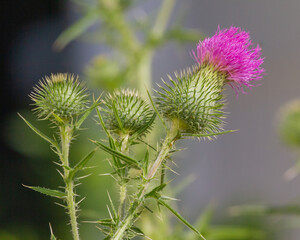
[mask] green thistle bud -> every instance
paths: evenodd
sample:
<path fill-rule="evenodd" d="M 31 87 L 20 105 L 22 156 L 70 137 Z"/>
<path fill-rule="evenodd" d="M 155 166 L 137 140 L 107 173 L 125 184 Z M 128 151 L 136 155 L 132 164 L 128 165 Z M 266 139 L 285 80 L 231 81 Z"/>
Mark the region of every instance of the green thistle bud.
<path fill-rule="evenodd" d="M 300 147 L 300 100 L 293 100 L 287 104 L 281 109 L 280 114 L 280 118 L 279 133 L 282 140 L 285 144 L 291 147 Z"/>
<path fill-rule="evenodd" d="M 104 113 L 104 119 L 109 130 L 118 135 L 131 135 L 138 134 L 138 136 L 145 134 L 150 131 L 156 114 L 154 112 L 146 102 L 139 96 L 137 92 L 132 90 L 126 89 L 122 89 L 120 90 L 115 90 L 112 94 L 108 94 L 104 101 L 106 108 L 102 109 Z"/>
<path fill-rule="evenodd" d="M 55 120 L 55 115 L 64 121 L 68 121 L 72 120 L 82 113 L 86 108 L 86 104 L 88 103 L 86 89 L 82 87 L 78 81 L 78 78 L 76 78 L 72 75 L 68 74 L 53 74 L 49 77 L 47 76 L 39 82 L 39 83 L 35 88 L 34 86 L 34 91 L 30 95 L 31 99 L 33 100 L 36 107 L 34 110 L 37 114 L 40 119 L 48 119 Z"/>
<path fill-rule="evenodd" d="M 223 123 L 222 119 L 223 115 L 222 109 L 224 105 L 221 94 L 227 76 L 223 73 L 214 69 L 211 65 L 203 65 L 181 72 L 179 75 L 175 73 L 176 80 L 174 80 L 169 76 L 171 83 L 171 85 L 164 82 L 168 89 L 161 86 L 159 86 L 162 91 L 158 92 L 158 96 L 156 100 L 158 108 L 162 115 L 174 124 L 177 124 L 182 133 L 195 134 L 213 133 L 219 131 L 222 127 Z"/>

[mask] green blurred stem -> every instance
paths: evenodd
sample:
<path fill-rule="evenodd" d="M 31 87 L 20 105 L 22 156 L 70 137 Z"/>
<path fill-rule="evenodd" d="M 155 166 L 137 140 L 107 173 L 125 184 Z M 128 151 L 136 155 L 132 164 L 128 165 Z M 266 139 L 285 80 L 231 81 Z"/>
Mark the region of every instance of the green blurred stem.
<path fill-rule="evenodd" d="M 152 31 L 152 36 L 158 38 L 162 37 L 167 27 L 171 14 L 173 11 L 174 6 L 176 2 L 176 0 L 164 0 L 162 4 L 154 25 Z"/>
<path fill-rule="evenodd" d="M 142 96 L 147 96 L 146 88 L 151 92 L 152 67 L 152 63 L 154 52 L 156 45 L 151 45 L 152 40 L 160 42 L 163 37 L 165 31 L 169 22 L 171 14 L 173 10 L 176 0 L 164 0 L 161 6 L 154 25 L 149 36 L 148 42 L 151 44 L 149 46 L 145 45 L 145 49 L 141 49 L 142 55 L 139 61 L 137 72 L 137 83 L 138 89 Z"/>
<path fill-rule="evenodd" d="M 145 199 L 144 199 L 148 189 L 151 181 L 154 178 L 162 163 L 167 157 L 175 142 L 177 140 L 181 137 L 180 136 L 177 124 L 173 124 L 171 128 L 169 130 L 164 141 L 161 149 L 155 161 L 149 171 L 143 186 L 132 205 L 128 212 L 128 213 L 124 220 L 122 225 L 115 233 L 112 237 L 111 240 L 119 240 L 123 239 L 124 234 L 131 226 L 136 219 L 137 215 L 137 213 L 142 206 Z"/>
<path fill-rule="evenodd" d="M 76 206 L 74 188 L 74 184 L 73 180 L 69 176 L 70 172 L 69 159 L 69 154 L 70 142 L 71 144 L 73 129 L 68 126 L 65 125 L 60 127 L 61 141 L 62 152 L 61 157 L 61 161 L 64 166 L 64 174 L 65 190 L 67 195 L 66 199 L 68 212 L 70 219 L 70 221 L 73 237 L 74 240 L 80 240 L 78 229 L 77 217 L 76 214 Z"/>

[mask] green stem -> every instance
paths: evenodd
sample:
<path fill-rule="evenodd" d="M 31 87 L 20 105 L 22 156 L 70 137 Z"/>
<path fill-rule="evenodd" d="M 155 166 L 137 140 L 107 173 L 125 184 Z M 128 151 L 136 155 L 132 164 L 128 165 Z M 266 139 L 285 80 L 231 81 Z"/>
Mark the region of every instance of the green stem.
<path fill-rule="evenodd" d="M 66 183 L 67 201 L 68 212 L 69 214 L 72 231 L 73 236 L 74 240 L 80 240 L 78 229 L 77 217 L 76 212 L 76 208 L 75 195 L 73 190 L 74 186 L 73 181 L 69 181 L 67 182 Z"/>
<path fill-rule="evenodd" d="M 139 209 L 143 204 L 144 198 L 147 191 L 149 187 L 151 181 L 154 177 L 159 169 L 163 161 L 165 160 L 169 153 L 169 152 L 177 139 L 178 140 L 180 136 L 179 133 L 177 124 L 173 124 L 171 129 L 168 132 L 161 149 L 155 161 L 149 171 L 145 182 L 143 186 L 128 212 L 127 216 L 126 217 L 123 222 L 122 226 L 118 229 L 112 237 L 111 240 L 121 240 L 123 237 L 126 230 L 132 225 L 136 218 L 137 213 Z"/>
<path fill-rule="evenodd" d="M 62 152 L 61 157 L 61 161 L 64 166 L 64 174 L 65 190 L 67 195 L 66 199 L 68 212 L 70 219 L 70 221 L 73 237 L 74 240 L 80 240 L 78 229 L 78 226 L 76 212 L 76 205 L 74 189 L 74 184 L 73 179 L 69 179 L 70 170 L 68 170 L 70 166 L 69 165 L 69 152 L 70 144 L 72 137 L 72 129 L 67 126 L 63 126 L 60 128 L 61 138 Z"/>
<path fill-rule="evenodd" d="M 139 61 L 137 70 L 137 74 L 136 85 L 139 92 L 142 97 L 146 98 L 147 94 L 147 89 L 151 92 L 152 90 L 151 86 L 152 72 L 152 67 L 153 51 L 151 50 L 146 50 L 143 54 Z"/>
<path fill-rule="evenodd" d="M 162 4 L 154 25 L 152 31 L 152 36 L 156 38 L 161 38 L 164 33 L 167 27 L 171 14 L 173 11 L 173 10 L 176 0 L 164 0 Z"/>
<path fill-rule="evenodd" d="M 152 62 L 154 53 L 154 49 L 155 45 L 153 46 L 146 46 L 142 50 L 142 55 L 139 61 L 137 73 L 137 88 L 141 94 L 141 96 L 147 96 L 146 88 L 151 92 L 151 88 L 152 82 L 151 84 L 152 74 Z M 161 6 L 154 25 L 149 36 L 149 38 L 146 42 L 152 42 L 148 40 L 154 39 L 157 41 L 161 40 L 163 36 L 169 22 L 171 14 L 173 10 L 176 0 L 164 0 Z"/>
<path fill-rule="evenodd" d="M 126 208 L 126 204 L 127 188 L 126 179 L 122 179 L 120 185 L 120 202 L 118 211 L 119 219 L 121 220 L 123 219 Z M 122 139 L 121 149 L 121 152 L 125 154 L 128 153 L 128 147 L 129 135 L 125 135 Z M 122 177 L 127 178 L 127 168 L 125 168 L 124 175 L 124 176 Z"/>

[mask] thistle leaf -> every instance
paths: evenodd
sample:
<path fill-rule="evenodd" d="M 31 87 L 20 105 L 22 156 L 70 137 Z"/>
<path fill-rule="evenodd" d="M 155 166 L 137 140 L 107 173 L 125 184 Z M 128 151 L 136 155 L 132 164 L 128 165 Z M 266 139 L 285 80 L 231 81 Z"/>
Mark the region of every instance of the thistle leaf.
<path fill-rule="evenodd" d="M 122 163 L 121 163 L 119 158 L 114 156 L 115 155 L 112 155 L 113 161 L 116 167 L 116 172 L 120 175 L 122 171 L 123 175 L 125 174 L 125 170 L 122 165 Z M 111 149 L 116 150 L 116 148 L 115 143 L 113 138 L 109 135 L 109 139 L 110 147 Z"/>
<path fill-rule="evenodd" d="M 54 140 L 50 138 L 44 134 L 35 127 L 30 123 L 21 115 L 18 112 L 18 114 L 22 119 L 35 133 L 48 142 L 52 145 L 59 151 L 59 147 L 58 143 Z"/>
<path fill-rule="evenodd" d="M 54 190 L 42 187 L 38 187 L 32 186 L 23 185 L 24 187 L 29 188 L 33 190 L 48 196 L 54 197 L 62 199 L 66 197 L 66 194 L 63 192 L 56 190 Z"/>
<path fill-rule="evenodd" d="M 171 212 L 184 224 L 196 233 L 197 233 L 199 237 L 200 237 L 204 240 L 206 240 L 202 234 L 196 229 L 186 220 L 174 209 L 164 201 L 160 199 L 158 199 L 158 203 L 166 207 Z"/>
<path fill-rule="evenodd" d="M 108 196 L 112 211 L 113 211 L 113 216 L 114 218 L 112 219 L 117 220 L 118 220 L 118 215 L 115 208 L 110 195 L 109 192 L 107 192 Z"/>
<path fill-rule="evenodd" d="M 97 141 L 92 141 L 97 145 L 98 145 L 101 149 L 115 157 L 120 158 L 120 159 L 128 164 L 133 165 L 139 168 L 141 168 L 140 163 L 136 160 L 117 151 L 113 149 L 108 147 L 101 143 Z"/>
<path fill-rule="evenodd" d="M 96 108 L 97 113 L 100 123 L 100 124 L 108 137 L 110 137 L 110 134 L 107 128 L 106 127 L 100 112 L 98 108 Z"/>
<path fill-rule="evenodd" d="M 167 129 L 167 128 L 166 124 L 164 120 L 158 111 L 150 94 L 148 90 L 149 89 L 146 89 L 149 99 L 154 110 L 161 121 L 165 129 Z"/>
<path fill-rule="evenodd" d="M 72 41 L 78 37 L 86 31 L 92 24 L 96 22 L 96 21 L 99 17 L 99 15 L 98 11 L 94 10 L 95 11 L 89 11 L 85 16 L 81 18 L 67 29 L 59 35 L 59 36 L 55 41 L 53 45 L 53 48 L 57 50 L 61 50 L 65 47 Z"/>
<path fill-rule="evenodd" d="M 164 184 L 162 184 L 156 187 L 144 196 L 146 197 L 144 198 L 153 197 L 158 199 L 160 196 L 159 192 L 163 190 L 166 186 L 165 182 Z"/>
<path fill-rule="evenodd" d="M 203 134 L 182 134 L 182 136 L 198 137 L 207 137 L 221 135 L 234 132 L 238 131 L 239 130 L 231 130 L 227 131 L 213 133 Z"/>
<path fill-rule="evenodd" d="M 100 103 L 98 102 L 101 96 L 99 96 L 99 98 L 92 104 L 90 108 L 89 107 L 77 122 L 76 124 L 76 128 L 79 129 L 82 124 L 86 119 L 95 107 L 96 107 L 100 105 Z"/>
<path fill-rule="evenodd" d="M 116 119 L 120 129 L 122 130 L 120 131 L 124 131 L 124 128 L 121 120 L 115 105 L 115 104 L 114 100 L 112 103 L 112 107 L 115 118 Z"/>
<path fill-rule="evenodd" d="M 98 148 L 99 147 L 97 147 L 84 157 L 81 161 L 76 164 L 74 168 L 71 172 L 70 174 L 71 178 L 72 180 L 73 178 L 73 177 L 77 171 L 82 170 L 84 167 L 88 162 L 94 155 Z"/>

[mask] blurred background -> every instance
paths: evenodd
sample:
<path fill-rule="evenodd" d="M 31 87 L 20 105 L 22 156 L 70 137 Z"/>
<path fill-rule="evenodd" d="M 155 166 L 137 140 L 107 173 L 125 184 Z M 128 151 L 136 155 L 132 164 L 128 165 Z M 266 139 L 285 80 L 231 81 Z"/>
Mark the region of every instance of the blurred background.
<path fill-rule="evenodd" d="M 146 67 L 145 84 L 153 87 L 169 74 L 192 65 L 194 61 L 190 55 L 200 38 L 213 35 L 218 27 L 239 26 L 251 33 L 253 41 L 262 47 L 265 63 L 266 74 L 259 87 L 249 90 L 249 95 L 241 95 L 237 98 L 232 89 L 226 89 L 228 105 L 226 110 L 228 114 L 226 129 L 239 129 L 238 132 L 221 136 L 215 141 L 184 141 L 180 147 L 189 148 L 175 157 L 177 176 L 170 176 L 174 187 L 189 179 L 193 179 L 176 197 L 181 200 L 178 204 L 181 213 L 193 223 L 212 203 L 214 207 L 214 214 L 211 220 L 212 226 L 250 225 L 264 233 L 243 237 L 212 237 L 207 239 L 275 239 L 296 240 L 300 239 L 300 219 L 296 213 L 272 216 L 261 214 L 252 218 L 237 216 L 232 206 L 247 204 L 262 204 L 266 206 L 282 206 L 293 203 L 296 207 L 300 204 L 300 182 L 295 165 L 300 156 L 298 147 L 291 148 L 281 139 L 278 128 L 282 117 L 280 111 L 289 101 L 299 98 L 300 36 L 300 0 L 283 1 L 277 0 L 250 1 L 234 0 L 218 1 L 200 0 L 173 1 L 171 14 L 161 42 L 150 38 L 150 53 L 142 60 Z M 58 72 L 70 72 L 78 75 L 90 85 L 96 95 L 123 84 L 140 87 L 144 75 L 135 75 L 135 67 L 143 69 L 137 62 L 131 61 L 130 49 L 121 44 L 135 44 L 129 38 L 127 42 L 114 42 L 125 29 L 118 30 L 110 16 L 99 21 L 93 12 L 95 1 L 5 0 L 1 2 L 1 80 L 3 84 L 0 90 L 1 121 L 0 168 L 0 240 L 49 239 L 49 221 L 59 239 L 70 239 L 66 226 L 67 219 L 63 210 L 50 199 L 24 188 L 21 184 L 54 187 L 61 183 L 53 163 L 55 157 L 48 145 L 32 133 L 15 113 L 19 112 L 45 131 L 49 131 L 46 123 L 36 121 L 30 110 L 30 100 L 28 96 L 34 84 L 45 75 Z M 92 162 L 97 172 L 83 182 L 78 191 L 88 199 L 82 203 L 81 219 L 95 219 L 105 212 L 106 190 L 115 188 L 112 179 L 98 176 L 110 167 L 99 155 Z M 152 26 L 161 7 L 162 0 L 123 0 L 121 6 L 124 17 L 133 27 L 137 39 L 143 42 Z M 73 147 L 71 156 L 84 156 L 93 146 L 86 139 L 99 139 L 102 133 L 91 118 L 84 126 L 90 129 L 83 132 Z M 93 224 L 81 223 L 81 232 L 85 239 L 98 239 L 102 236 Z M 65 32 L 68 27 L 79 20 L 79 24 Z M 170 220 L 170 225 L 177 224 Z M 228 227 L 232 232 L 238 231 Z"/>

